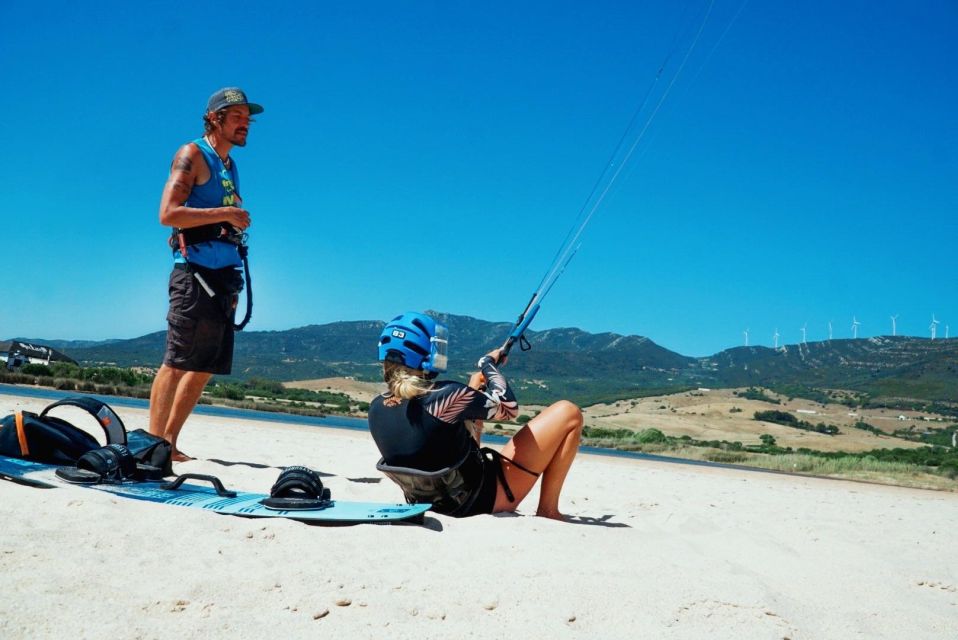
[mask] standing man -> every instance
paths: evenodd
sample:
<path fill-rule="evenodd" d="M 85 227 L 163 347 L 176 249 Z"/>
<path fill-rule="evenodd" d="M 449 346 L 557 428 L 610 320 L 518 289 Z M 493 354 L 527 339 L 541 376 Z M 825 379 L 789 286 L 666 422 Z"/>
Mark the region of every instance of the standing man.
<path fill-rule="evenodd" d="M 178 435 L 212 375 L 231 373 L 234 338 L 234 319 L 238 294 L 243 289 L 241 246 L 251 218 L 241 203 L 237 166 L 229 153 L 234 146 L 245 146 L 252 115 L 263 112 L 263 107 L 249 102 L 240 88 L 230 87 L 215 92 L 209 99 L 204 117 L 205 133 L 202 137 L 184 145 L 176 152 L 161 200 L 159 214 L 161 224 L 174 228 L 170 243 L 173 250 L 174 264 L 169 283 L 168 329 L 164 359 L 152 385 L 150 401 L 150 432 L 172 443 L 172 460 L 177 461 L 190 460 L 177 447 Z"/>

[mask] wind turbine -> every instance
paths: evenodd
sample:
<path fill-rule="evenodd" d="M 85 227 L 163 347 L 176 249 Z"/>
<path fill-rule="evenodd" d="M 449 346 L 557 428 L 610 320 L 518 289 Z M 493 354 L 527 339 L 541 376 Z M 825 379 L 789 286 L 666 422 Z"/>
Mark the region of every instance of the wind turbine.
<path fill-rule="evenodd" d="M 745 340 L 745 345 L 746 347 L 749 345 L 748 338 L 749 334 L 749 330 L 747 327 L 743 332 Z"/>
<path fill-rule="evenodd" d="M 780 336 L 780 335 L 776 326 L 776 328 L 773 336 L 774 342 L 774 347 L 777 351 L 778 347 L 778 340 Z"/>
<path fill-rule="evenodd" d="M 897 313 L 896 315 L 890 316 L 892 323 L 892 335 L 896 337 L 896 321 L 899 316 Z"/>
<path fill-rule="evenodd" d="M 946 324 L 945 329 L 945 339 L 948 339 L 949 337 L 949 326 L 950 325 Z"/>
<path fill-rule="evenodd" d="M 939 322 L 933 314 L 931 323 L 929 328 L 931 333 L 931 340 L 934 340 L 936 337 L 936 329 Z"/>
<path fill-rule="evenodd" d="M 802 333 L 802 342 L 803 344 L 807 344 L 806 339 L 807 323 L 805 323 L 801 329 L 800 329 Z"/>
<path fill-rule="evenodd" d="M 858 329 L 858 327 L 861 323 L 857 320 L 856 316 L 853 316 L 852 330 L 853 332 L 853 339 L 857 339 Z"/>
<path fill-rule="evenodd" d="M 830 320 L 828 323 L 828 337 L 829 341 L 831 341 L 833 337 L 833 328 L 832 323 Z"/>

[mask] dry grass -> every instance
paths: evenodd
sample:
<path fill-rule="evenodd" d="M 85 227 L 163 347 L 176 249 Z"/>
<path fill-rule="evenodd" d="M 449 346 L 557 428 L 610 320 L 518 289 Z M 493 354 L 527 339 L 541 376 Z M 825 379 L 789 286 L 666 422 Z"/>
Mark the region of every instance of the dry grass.
<path fill-rule="evenodd" d="M 734 395 L 734 389 L 696 391 L 596 405 L 584 409 L 587 425 L 603 428 L 641 430 L 655 428 L 670 436 L 679 437 L 686 435 L 696 440 L 740 442 L 744 445 L 759 444 L 762 433 L 772 435 L 779 446 L 827 451 L 859 452 L 879 448 L 911 448 L 923 445 L 891 436 L 896 429 L 910 428 L 919 432 L 930 426 L 942 427 L 950 423 L 934 421 L 941 416 L 877 409 L 858 411 L 836 403 L 824 404 L 797 398 L 792 400 L 770 393 L 780 404 L 744 399 Z M 841 434 L 832 436 L 754 420 L 754 412 L 768 410 L 787 411 L 812 424 L 824 423 L 838 426 Z M 852 427 L 859 419 L 884 432 L 880 435 Z M 899 415 L 904 415 L 905 420 L 899 420 Z"/>
<path fill-rule="evenodd" d="M 355 401 L 369 402 L 385 390 L 385 385 L 381 383 L 364 382 L 349 378 L 337 377 L 339 378 L 324 378 L 309 380 L 292 381 L 283 383 L 286 388 L 298 388 L 316 391 L 331 391 L 345 394 Z"/>

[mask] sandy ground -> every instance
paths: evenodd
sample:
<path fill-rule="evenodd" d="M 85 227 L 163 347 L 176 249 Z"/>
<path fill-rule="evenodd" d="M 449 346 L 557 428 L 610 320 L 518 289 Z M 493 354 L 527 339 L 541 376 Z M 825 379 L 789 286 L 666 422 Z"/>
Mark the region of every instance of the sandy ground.
<path fill-rule="evenodd" d="M 0 638 L 505 638 L 735 638 L 788 639 L 849 638 L 958 638 L 958 494 L 581 455 L 570 475 L 562 506 L 574 518 L 570 524 L 534 518 L 534 494 L 515 515 L 454 519 L 430 514 L 425 525 L 322 527 L 282 519 L 252 520 L 172 506 L 141 503 L 74 486 L 42 490 L 0 481 L 0 568 L 5 588 L 0 603 Z M 175 470 L 216 474 L 234 488 L 266 492 L 283 465 L 304 463 L 328 475 L 324 480 L 339 500 L 396 501 L 400 491 L 376 473 L 376 449 L 365 433 L 209 417 L 192 417 L 181 436 L 182 448 L 199 459 L 176 465 Z M 0 415 L 19 408 L 38 411 L 44 402 L 0 394 Z M 119 409 L 129 429 L 146 427 L 145 410 Z"/>

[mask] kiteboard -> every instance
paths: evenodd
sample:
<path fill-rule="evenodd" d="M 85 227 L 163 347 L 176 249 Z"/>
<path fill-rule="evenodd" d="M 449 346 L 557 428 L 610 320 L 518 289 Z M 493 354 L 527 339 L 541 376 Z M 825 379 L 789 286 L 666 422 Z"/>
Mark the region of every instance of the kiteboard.
<path fill-rule="evenodd" d="M 135 500 L 185 507 L 197 508 L 221 514 L 253 518 L 283 518 L 315 523 L 342 524 L 404 522 L 422 523 L 429 504 L 402 504 L 355 502 L 328 500 L 328 506 L 319 509 L 279 510 L 268 508 L 261 503 L 269 495 L 227 490 L 214 476 L 182 475 L 175 482 L 157 481 L 132 481 L 115 484 L 75 484 L 66 482 L 56 475 L 56 466 L 0 455 L 0 478 L 36 488 L 73 487 L 96 490 Z M 210 484 L 186 483 L 186 479 L 199 480 Z"/>

